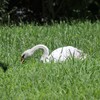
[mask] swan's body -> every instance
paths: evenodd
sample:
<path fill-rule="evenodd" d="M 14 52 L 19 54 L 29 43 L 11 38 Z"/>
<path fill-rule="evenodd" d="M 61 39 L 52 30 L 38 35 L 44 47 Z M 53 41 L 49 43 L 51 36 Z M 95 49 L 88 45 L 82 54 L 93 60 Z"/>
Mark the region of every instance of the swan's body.
<path fill-rule="evenodd" d="M 26 58 L 33 55 L 35 51 L 39 49 L 43 49 L 44 53 L 43 51 L 43 55 L 42 55 L 40 60 L 44 62 L 42 63 L 54 61 L 55 62 L 65 61 L 66 59 L 74 57 L 74 58 L 78 59 L 82 59 L 82 60 L 86 58 L 86 54 L 85 54 L 80 50 L 74 47 L 70 46 L 62 47 L 55 50 L 49 55 L 49 49 L 44 45 L 40 44 L 38 45 L 37 45 L 32 48 L 27 50 L 23 53 L 22 53 L 21 57 L 21 61 L 23 62 L 25 58 Z"/>

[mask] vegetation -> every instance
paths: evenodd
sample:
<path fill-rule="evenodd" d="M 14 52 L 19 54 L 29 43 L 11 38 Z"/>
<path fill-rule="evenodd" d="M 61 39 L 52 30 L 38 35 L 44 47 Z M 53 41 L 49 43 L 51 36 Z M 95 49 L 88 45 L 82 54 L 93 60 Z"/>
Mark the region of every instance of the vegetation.
<path fill-rule="evenodd" d="M 65 20 L 69 20 L 69 21 L 73 19 L 84 19 L 95 20 L 99 20 L 100 18 L 100 1 L 98 0 L 1 0 L 0 5 L 0 23 L 3 22 L 1 23 L 7 22 L 5 23 L 13 22 L 19 23 L 17 22 L 30 22 L 34 21 L 39 23 L 50 22 L 52 21 L 50 20 L 56 21 L 54 20 L 58 21 Z"/>
<path fill-rule="evenodd" d="M 7 10 L 8 6 L 6 5 L 8 5 L 8 1 L 6 0 L 1 0 L 0 3 L 0 23 L 6 22 L 8 19 L 8 15 Z"/>
<path fill-rule="evenodd" d="M 85 22 L 72 22 L 71 24 L 62 22 L 59 24 L 56 23 L 51 26 L 47 25 L 42 26 L 38 26 L 33 24 L 28 24 L 26 25 L 20 24 L 20 26 L 0 26 L 0 100 L 100 100 L 100 22 L 91 23 L 87 21 Z M 24 64 L 20 64 L 20 56 L 23 51 L 35 45 L 42 43 L 46 45 L 47 45 L 50 50 L 50 52 L 58 47 L 70 45 L 74 46 L 82 50 L 86 53 L 88 54 L 88 55 L 87 59 L 83 61 L 75 60 L 76 59 L 65 61 L 67 62 L 59 63 L 49 63 L 43 64 L 43 63 L 39 61 L 40 55 L 41 57 L 42 52 L 41 50 L 36 52 L 32 57 L 26 60 Z"/>

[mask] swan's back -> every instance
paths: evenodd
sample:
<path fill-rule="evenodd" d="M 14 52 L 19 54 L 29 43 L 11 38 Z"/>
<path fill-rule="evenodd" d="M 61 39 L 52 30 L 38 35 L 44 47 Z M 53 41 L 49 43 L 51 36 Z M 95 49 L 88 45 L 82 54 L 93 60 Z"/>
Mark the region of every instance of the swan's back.
<path fill-rule="evenodd" d="M 77 59 L 82 59 L 83 52 L 80 50 L 76 48 L 71 46 L 66 46 L 68 47 L 62 47 L 55 50 L 50 54 L 49 58 L 50 60 L 54 60 L 55 62 L 58 61 L 64 61 L 70 57 L 79 58 Z"/>

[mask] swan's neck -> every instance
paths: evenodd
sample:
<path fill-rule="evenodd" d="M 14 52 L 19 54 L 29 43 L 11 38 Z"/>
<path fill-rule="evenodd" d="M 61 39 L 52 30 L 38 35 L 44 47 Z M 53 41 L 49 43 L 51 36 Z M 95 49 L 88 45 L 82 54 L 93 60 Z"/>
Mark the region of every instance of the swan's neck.
<path fill-rule="evenodd" d="M 46 61 L 46 57 L 47 59 L 49 55 L 49 48 L 48 50 L 47 46 L 39 44 L 40 45 L 37 45 L 32 48 L 31 47 L 31 51 L 32 55 L 36 50 L 41 49 L 43 49 L 43 56 L 42 54 L 40 61 L 41 59 L 44 63 Z"/>

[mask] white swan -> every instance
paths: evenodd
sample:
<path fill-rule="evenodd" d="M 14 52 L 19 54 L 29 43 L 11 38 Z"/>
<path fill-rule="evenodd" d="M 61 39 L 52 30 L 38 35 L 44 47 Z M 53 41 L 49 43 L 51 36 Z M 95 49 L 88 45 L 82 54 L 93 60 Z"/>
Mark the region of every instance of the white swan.
<path fill-rule="evenodd" d="M 65 61 L 67 59 L 73 57 L 78 59 L 82 59 L 82 60 L 86 58 L 86 54 L 82 53 L 84 52 L 76 48 L 71 46 L 61 47 L 55 50 L 49 55 L 49 49 L 47 48 L 48 47 L 42 44 L 41 44 L 34 46 L 34 47 L 23 52 L 21 56 L 21 62 L 25 62 L 23 61 L 28 57 L 33 55 L 35 51 L 39 49 L 43 49 L 44 53 L 43 51 L 43 55 L 42 55 L 40 60 L 44 62 L 42 63 L 54 61 L 55 62 Z"/>

